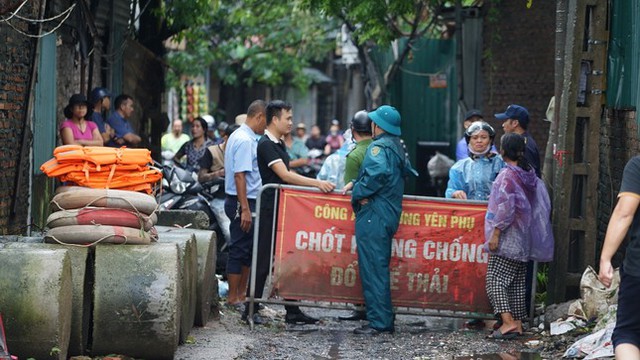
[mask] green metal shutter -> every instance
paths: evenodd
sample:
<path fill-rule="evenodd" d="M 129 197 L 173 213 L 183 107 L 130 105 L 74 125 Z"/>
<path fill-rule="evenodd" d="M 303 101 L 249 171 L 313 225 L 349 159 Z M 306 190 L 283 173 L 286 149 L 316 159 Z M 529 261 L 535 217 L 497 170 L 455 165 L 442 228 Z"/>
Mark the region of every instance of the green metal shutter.
<path fill-rule="evenodd" d="M 430 156 L 437 150 L 454 159 L 458 128 L 457 113 L 457 81 L 455 67 L 455 41 L 423 38 L 415 42 L 414 48 L 390 86 L 387 103 L 397 108 L 402 115 L 402 136 L 413 164 L 420 174 L 418 180 L 410 179 L 405 189 L 405 193 L 425 195 L 434 195 L 425 191 L 429 181 L 426 166 Z M 380 70 L 383 74 L 393 60 L 393 53 L 389 48 L 385 53 L 377 52 L 372 55 Z M 439 78 L 447 82 L 433 82 Z"/>
<path fill-rule="evenodd" d="M 615 109 L 636 108 L 640 107 L 640 2 L 628 0 L 613 0 L 612 5 L 611 27 L 607 76 L 607 106 Z"/>
<path fill-rule="evenodd" d="M 37 77 L 34 92 L 34 104 L 32 117 L 33 135 L 33 154 L 31 194 L 31 217 L 30 222 L 43 229 L 49 212 L 49 202 L 53 195 L 55 182 L 40 171 L 40 166 L 53 156 L 53 151 L 57 144 L 58 122 L 56 118 L 57 110 L 56 98 L 57 92 L 56 34 L 54 33 L 41 38 L 39 42 L 39 57 L 37 61 Z"/>

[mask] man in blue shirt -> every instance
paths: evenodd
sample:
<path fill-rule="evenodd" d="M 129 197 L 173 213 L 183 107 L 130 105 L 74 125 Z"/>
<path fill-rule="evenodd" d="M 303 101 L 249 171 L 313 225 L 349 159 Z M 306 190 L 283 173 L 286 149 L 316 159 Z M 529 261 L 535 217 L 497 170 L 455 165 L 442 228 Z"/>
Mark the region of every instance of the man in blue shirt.
<path fill-rule="evenodd" d="M 103 139 L 103 143 L 108 143 L 114 133 L 111 128 L 104 120 L 103 113 L 109 110 L 111 104 L 110 99 L 111 95 L 106 88 L 96 87 L 90 92 L 90 101 L 93 106 L 93 112 L 90 119 L 96 124 Z"/>
<path fill-rule="evenodd" d="M 126 94 L 122 94 L 115 98 L 114 106 L 115 110 L 109 118 L 107 122 L 114 131 L 114 136 L 106 145 L 111 147 L 130 146 L 138 145 L 141 141 L 140 135 L 135 134 L 128 120 L 134 111 L 134 102 L 132 97 Z"/>
<path fill-rule="evenodd" d="M 255 213 L 255 202 L 258 192 L 262 185 L 257 158 L 257 148 L 259 135 L 263 134 L 266 126 L 266 103 L 261 100 L 256 100 L 249 105 L 246 122 L 228 138 L 224 157 L 225 169 L 225 213 L 231 221 L 230 226 L 229 256 L 227 266 L 229 289 L 227 304 L 239 310 L 239 308 L 245 299 L 251 264 L 253 243 L 253 217 Z"/>

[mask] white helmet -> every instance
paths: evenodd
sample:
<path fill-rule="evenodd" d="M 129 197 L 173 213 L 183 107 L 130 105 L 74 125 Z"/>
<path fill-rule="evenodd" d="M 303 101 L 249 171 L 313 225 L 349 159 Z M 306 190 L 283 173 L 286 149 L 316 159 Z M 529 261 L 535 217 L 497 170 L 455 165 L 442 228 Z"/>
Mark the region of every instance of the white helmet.
<path fill-rule="evenodd" d="M 204 119 L 207 124 L 209 130 L 215 130 L 215 120 L 213 116 L 208 114 L 204 115 L 201 115 L 201 118 Z"/>

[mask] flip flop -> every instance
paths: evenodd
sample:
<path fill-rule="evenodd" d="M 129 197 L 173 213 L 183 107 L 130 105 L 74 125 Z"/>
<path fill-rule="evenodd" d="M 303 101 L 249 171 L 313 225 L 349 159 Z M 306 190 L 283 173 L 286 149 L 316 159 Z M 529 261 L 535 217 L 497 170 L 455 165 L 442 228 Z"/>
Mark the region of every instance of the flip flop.
<path fill-rule="evenodd" d="M 244 304 L 242 303 L 237 303 L 233 304 L 229 303 L 225 303 L 224 306 L 226 308 L 233 311 L 239 312 L 243 312 L 244 310 Z"/>
<path fill-rule="evenodd" d="M 494 330 L 489 336 L 488 334 L 488 338 L 492 339 L 503 340 L 509 340 L 513 339 L 518 336 L 518 332 L 516 331 L 510 331 L 505 333 L 501 333 L 499 329 L 498 330 Z"/>

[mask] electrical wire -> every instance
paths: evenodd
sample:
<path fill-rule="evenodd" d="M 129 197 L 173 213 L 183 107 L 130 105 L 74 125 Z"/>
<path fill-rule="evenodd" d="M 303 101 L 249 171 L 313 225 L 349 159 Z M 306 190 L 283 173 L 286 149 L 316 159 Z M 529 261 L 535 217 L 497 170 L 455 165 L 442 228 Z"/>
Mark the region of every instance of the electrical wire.
<path fill-rule="evenodd" d="M 74 3 L 68 8 L 59 14 L 50 18 L 44 19 L 36 19 L 26 18 L 21 16 L 17 14 L 17 10 L 13 15 L 20 20 L 27 21 L 33 23 L 42 23 L 52 21 L 57 19 L 65 15 L 69 12 L 73 11 L 73 10 L 77 4 L 78 3 Z"/>
<path fill-rule="evenodd" d="M 398 66 L 401 71 L 411 75 L 417 76 L 428 77 L 439 75 L 444 73 L 443 71 L 439 71 L 435 73 L 425 73 L 413 71 L 407 69 L 402 66 Z"/>
<path fill-rule="evenodd" d="M 30 34 L 23 31 L 15 27 L 14 25 L 7 21 L 6 23 L 13 29 L 17 32 L 25 36 L 32 38 L 41 38 L 46 36 L 54 32 L 60 28 L 68 18 L 72 12 L 68 12 L 64 18 L 64 19 L 51 30 L 45 33 L 36 35 Z"/>
<path fill-rule="evenodd" d="M 15 16 L 17 16 L 16 15 L 28 1 L 29 0 L 25 0 L 15 11 L 11 13 L 11 16 L 7 18 L 0 18 L 0 22 L 5 22 L 9 20 Z"/>

